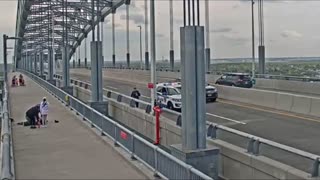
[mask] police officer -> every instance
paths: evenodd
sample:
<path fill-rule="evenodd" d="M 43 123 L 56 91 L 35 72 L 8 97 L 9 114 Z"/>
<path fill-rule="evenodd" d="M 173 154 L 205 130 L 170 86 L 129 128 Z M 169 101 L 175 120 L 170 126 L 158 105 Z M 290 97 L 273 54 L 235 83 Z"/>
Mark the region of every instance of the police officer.
<path fill-rule="evenodd" d="M 30 108 L 26 113 L 26 118 L 27 122 L 24 123 L 24 126 L 28 126 L 31 125 L 30 129 L 31 128 L 32 129 L 36 128 L 36 123 L 40 118 L 39 119 L 40 108 L 40 104 L 37 104 L 37 105 Z"/>
<path fill-rule="evenodd" d="M 136 88 L 135 86 L 131 94 L 131 96 L 132 98 L 139 99 L 139 97 L 142 95 L 140 93 Z M 136 103 L 136 107 L 140 106 L 139 105 L 139 103 L 138 102 L 134 102 Z"/>

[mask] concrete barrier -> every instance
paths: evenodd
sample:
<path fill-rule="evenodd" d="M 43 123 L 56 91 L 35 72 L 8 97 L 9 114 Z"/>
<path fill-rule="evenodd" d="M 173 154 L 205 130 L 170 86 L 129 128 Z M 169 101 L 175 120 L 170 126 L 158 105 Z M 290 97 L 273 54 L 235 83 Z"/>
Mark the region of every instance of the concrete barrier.
<path fill-rule="evenodd" d="M 265 107 L 271 108 L 283 111 L 286 111 L 294 113 L 313 116 L 320 117 L 320 98 L 315 97 L 298 95 L 294 94 L 280 92 L 264 90 L 254 89 L 247 89 L 235 87 L 225 86 L 216 85 L 219 92 L 219 97 L 223 99 L 244 103 Z"/>
<path fill-rule="evenodd" d="M 219 140 L 207 139 L 208 144 L 219 147 L 221 151 L 220 152 L 219 159 L 220 164 L 219 175 L 227 179 L 309 179 L 308 174 L 304 172 L 273 160 L 263 156 L 255 156 L 247 153 L 246 150 L 223 141 Z M 142 110 L 130 107 L 124 103 L 120 103 L 113 99 L 109 99 L 109 115 L 114 119 L 124 124 L 139 133 L 152 140 L 154 138 L 155 118 L 151 115 L 147 114 Z M 176 126 L 174 122 L 164 117 L 162 117 L 160 121 L 161 135 L 161 144 L 167 147 L 173 144 L 181 143 L 181 131 L 180 127 Z M 79 87 L 74 87 L 74 94 L 83 101 L 88 101 L 90 98 L 90 91 Z"/>
<path fill-rule="evenodd" d="M 296 93 L 305 94 L 316 95 L 320 95 L 320 83 L 318 82 L 309 82 L 293 81 L 285 80 L 267 79 L 263 79 L 257 78 L 256 81 L 255 88 L 262 89 L 266 89 L 278 91 L 283 91 Z"/>

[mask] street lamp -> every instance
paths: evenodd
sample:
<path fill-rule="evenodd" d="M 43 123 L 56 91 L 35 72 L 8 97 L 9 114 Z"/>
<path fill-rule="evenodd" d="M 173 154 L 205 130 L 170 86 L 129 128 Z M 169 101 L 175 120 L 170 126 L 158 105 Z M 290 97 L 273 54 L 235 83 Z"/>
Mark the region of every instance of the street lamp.
<path fill-rule="evenodd" d="M 251 4 L 252 16 L 252 78 L 255 78 L 255 33 L 254 18 L 254 4 L 255 4 L 254 0 L 251 0 Z"/>
<path fill-rule="evenodd" d="M 7 40 L 17 40 L 22 38 L 16 37 L 9 37 L 5 34 L 3 34 L 3 56 L 4 72 L 4 79 L 6 83 L 8 79 L 7 74 L 8 73 L 7 66 Z"/>
<path fill-rule="evenodd" d="M 142 26 L 140 25 L 136 26 L 139 27 L 140 33 L 140 68 L 142 71 Z"/>

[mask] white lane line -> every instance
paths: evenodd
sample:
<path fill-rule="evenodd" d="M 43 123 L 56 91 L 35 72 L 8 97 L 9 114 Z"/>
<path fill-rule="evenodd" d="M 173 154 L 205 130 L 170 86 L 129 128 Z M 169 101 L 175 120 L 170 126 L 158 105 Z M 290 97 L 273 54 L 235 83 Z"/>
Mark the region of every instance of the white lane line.
<path fill-rule="evenodd" d="M 140 96 L 147 99 L 149 99 L 151 98 L 143 95 Z"/>
<path fill-rule="evenodd" d="M 239 124 L 243 124 L 243 125 L 248 123 L 243 122 L 228 118 L 213 114 L 209 113 L 206 113 L 207 115 L 215 117 L 229 121 L 234 122 Z"/>
<path fill-rule="evenodd" d="M 106 87 L 111 89 L 118 90 L 118 88 L 110 86 L 106 86 Z"/>

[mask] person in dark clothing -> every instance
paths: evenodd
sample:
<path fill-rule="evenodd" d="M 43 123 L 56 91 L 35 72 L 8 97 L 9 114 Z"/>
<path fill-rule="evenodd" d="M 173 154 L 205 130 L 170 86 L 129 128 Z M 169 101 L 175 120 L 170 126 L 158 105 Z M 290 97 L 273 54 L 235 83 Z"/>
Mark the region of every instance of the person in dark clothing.
<path fill-rule="evenodd" d="M 38 105 L 34 106 L 27 111 L 26 114 L 26 119 L 28 121 L 24 123 L 25 126 L 29 126 L 30 125 L 32 129 L 35 128 L 36 128 L 36 122 L 41 119 L 39 118 L 40 108 L 40 104 L 36 104 Z"/>
<path fill-rule="evenodd" d="M 140 93 L 136 88 L 135 86 L 134 89 L 131 94 L 131 97 L 136 99 L 140 99 L 138 98 L 142 95 Z M 138 108 L 139 104 L 138 102 L 134 102 L 136 103 L 136 108 L 137 106 Z"/>

